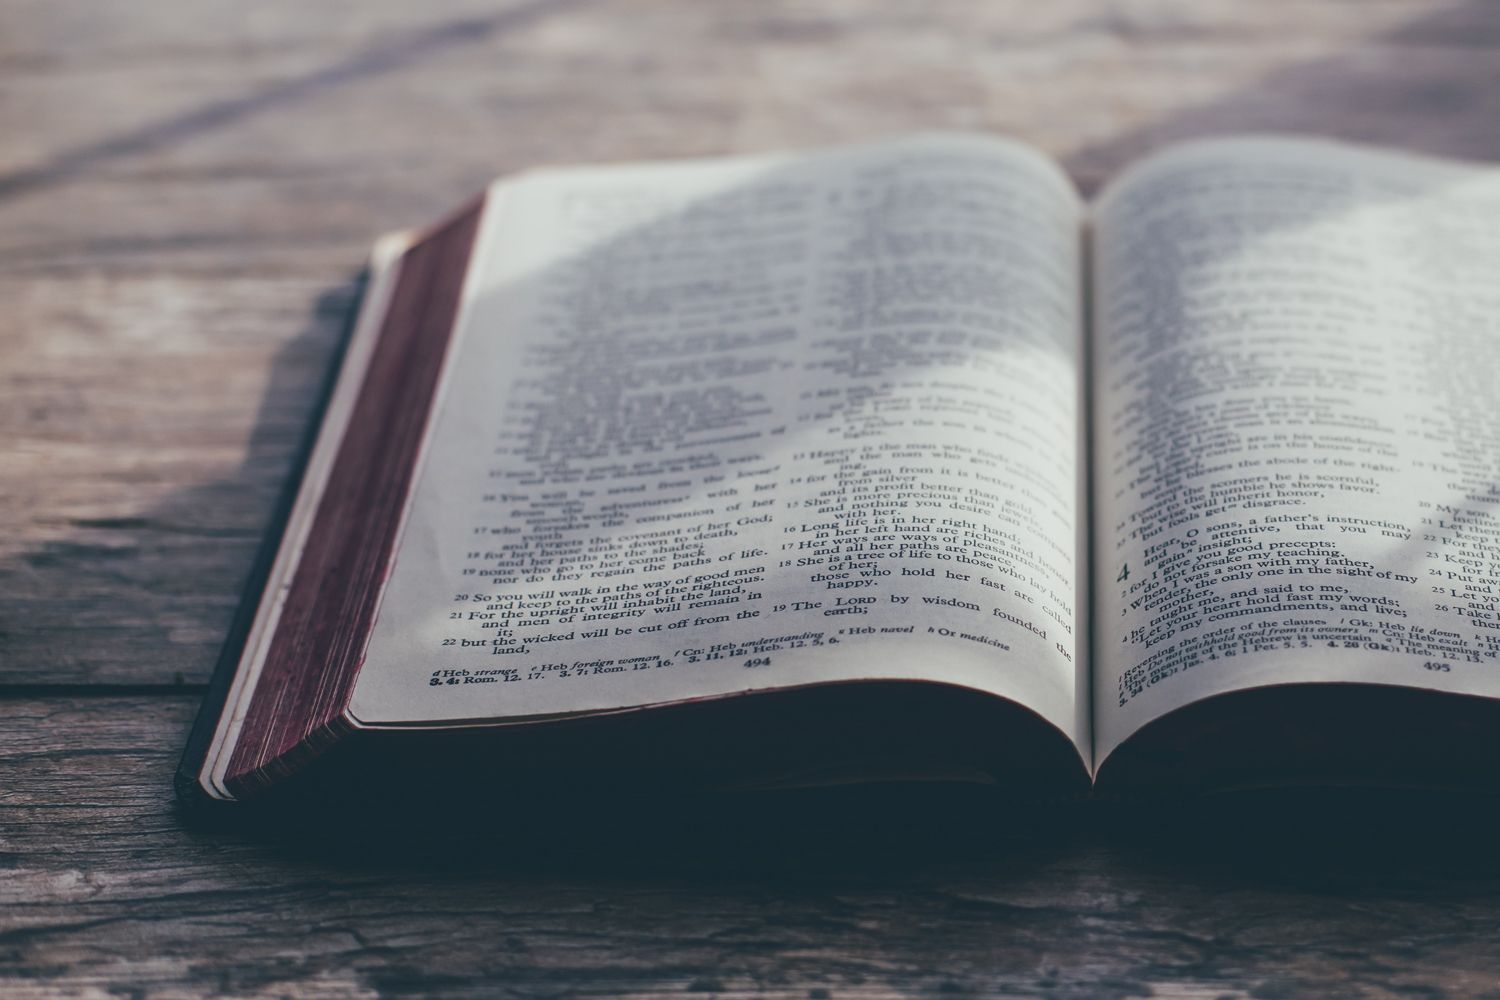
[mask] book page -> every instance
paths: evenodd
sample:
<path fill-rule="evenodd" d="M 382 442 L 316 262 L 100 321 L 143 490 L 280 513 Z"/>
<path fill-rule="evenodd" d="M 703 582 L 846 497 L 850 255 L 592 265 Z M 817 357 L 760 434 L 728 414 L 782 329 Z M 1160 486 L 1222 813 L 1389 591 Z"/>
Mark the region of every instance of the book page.
<path fill-rule="evenodd" d="M 1200 143 L 1168 152 L 1137 168 L 1109 189 L 1097 207 L 1094 244 L 1096 687 L 1097 760 L 1145 722 L 1199 698 L 1245 687 L 1303 681 L 1367 682 L 1500 696 L 1500 407 L 1500 171 L 1306 140 L 1244 139 Z"/>
<path fill-rule="evenodd" d="M 367 726 L 534 718 L 855 679 L 930 679 L 992 692 L 1027 705 L 1086 747 L 1080 673 L 1080 205 L 1065 175 L 1038 154 L 995 139 L 950 136 L 909 139 L 817 154 L 545 172 L 492 189 L 433 428 L 350 713 Z"/>

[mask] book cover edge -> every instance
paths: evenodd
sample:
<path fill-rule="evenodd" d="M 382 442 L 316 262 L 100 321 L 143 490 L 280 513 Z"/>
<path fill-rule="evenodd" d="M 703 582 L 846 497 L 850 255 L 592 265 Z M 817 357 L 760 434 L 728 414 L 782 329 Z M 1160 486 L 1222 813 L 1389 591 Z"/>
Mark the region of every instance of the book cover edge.
<path fill-rule="evenodd" d="M 353 276 L 354 291 L 321 381 L 305 429 L 295 451 L 246 581 L 174 776 L 174 789 L 178 803 L 200 810 L 233 804 L 214 799 L 202 788 L 199 779 L 253 623 L 265 594 L 266 583 L 289 525 L 290 516 L 307 473 L 360 314 L 370 290 L 371 266 L 367 264 Z"/>

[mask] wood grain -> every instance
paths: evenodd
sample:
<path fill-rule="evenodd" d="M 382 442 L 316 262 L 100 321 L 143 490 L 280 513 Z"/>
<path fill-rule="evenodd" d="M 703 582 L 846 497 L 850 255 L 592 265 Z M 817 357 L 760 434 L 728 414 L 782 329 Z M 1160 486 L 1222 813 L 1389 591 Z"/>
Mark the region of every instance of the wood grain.
<path fill-rule="evenodd" d="M 1248 129 L 1310 131 L 1451 155 L 1500 161 L 1500 5 L 1488 0 L 1062 0 L 976 4 L 961 0 L 645 0 L 326 0 L 17 1 L 0 6 L 0 694 L 0 997 L 660 995 L 1492 996 L 1500 983 L 1500 871 L 1485 838 L 1496 818 L 1481 808 L 1394 800 L 1371 807 L 1286 798 L 1256 807 L 1197 804 L 1143 811 L 1045 809 L 974 823 L 892 802 L 890 815 L 842 829 L 791 810 L 758 816 L 610 816 L 522 841 L 507 824 L 424 845 L 379 829 L 337 850 L 305 831 L 259 836 L 189 827 L 169 804 L 171 768 L 352 298 L 351 281 L 375 235 L 439 218 L 497 174 L 537 165 L 806 146 L 930 128 L 984 129 L 1023 138 L 1059 157 L 1086 188 L 1168 139 Z"/>
<path fill-rule="evenodd" d="M 584 815 L 554 828 L 503 824 L 459 836 L 385 840 L 378 825 L 325 846 L 301 833 L 253 836 L 185 828 L 166 797 L 176 749 L 195 705 L 190 696 L 16 698 L 0 704 L 0 809 L 5 875 L 0 881 L 0 995 L 8 996 L 665 996 L 875 997 L 897 995 L 1195 996 L 1480 995 L 1500 976 L 1500 864 L 1488 843 L 1493 815 L 1467 807 L 1370 813 L 1322 809 L 1305 800 L 1257 806 L 1253 819 L 1209 804 L 1130 813 L 1048 806 L 977 829 L 956 829 L 938 817 L 886 816 L 886 829 L 827 821 L 799 824 L 795 813 L 762 812 L 751 836 L 703 815 Z"/>

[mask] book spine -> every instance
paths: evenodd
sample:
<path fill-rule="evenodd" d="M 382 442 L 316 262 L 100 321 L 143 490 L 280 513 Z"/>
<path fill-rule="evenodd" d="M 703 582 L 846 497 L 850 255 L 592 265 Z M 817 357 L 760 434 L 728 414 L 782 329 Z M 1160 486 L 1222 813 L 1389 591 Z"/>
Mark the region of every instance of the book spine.
<path fill-rule="evenodd" d="M 343 717 L 384 588 L 456 318 L 485 199 L 481 198 L 405 246 L 378 322 L 378 329 L 338 440 L 289 577 L 273 582 L 278 602 L 275 618 L 263 640 L 248 701 L 236 707 L 237 731 L 224 768 L 223 785 L 236 799 L 252 795 L 285 779 L 349 734 Z"/>

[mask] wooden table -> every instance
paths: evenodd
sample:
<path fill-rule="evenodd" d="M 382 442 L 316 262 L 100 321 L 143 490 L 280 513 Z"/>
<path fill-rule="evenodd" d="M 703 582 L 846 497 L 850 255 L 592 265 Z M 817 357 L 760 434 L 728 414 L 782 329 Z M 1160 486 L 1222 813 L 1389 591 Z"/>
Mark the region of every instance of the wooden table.
<path fill-rule="evenodd" d="M 1013 993 L 1061 996 L 1495 993 L 1500 990 L 1500 870 L 1483 815 L 1437 810 L 1318 812 L 1283 803 L 1254 821 L 1205 807 L 1018 813 L 989 835 L 928 820 L 877 851 L 844 851 L 786 824 L 720 858 L 711 830 L 679 857 L 573 847 L 528 864 L 466 858 L 345 854 L 299 841 L 193 830 L 173 811 L 169 776 L 347 311 L 355 273 L 377 233 L 434 219 L 495 175 L 526 166 L 813 145 L 918 129 L 982 129 L 1021 137 L 1059 156 L 1086 188 L 1165 139 L 1245 129 L 1314 131 L 1443 154 L 1500 159 L 1500 3 L 1405 0 L 1094 0 L 717 3 L 670 0 L 306 2 L 15 0 L 0 9 L 0 768 L 0 997 L 770 994 L 791 997 Z"/>

